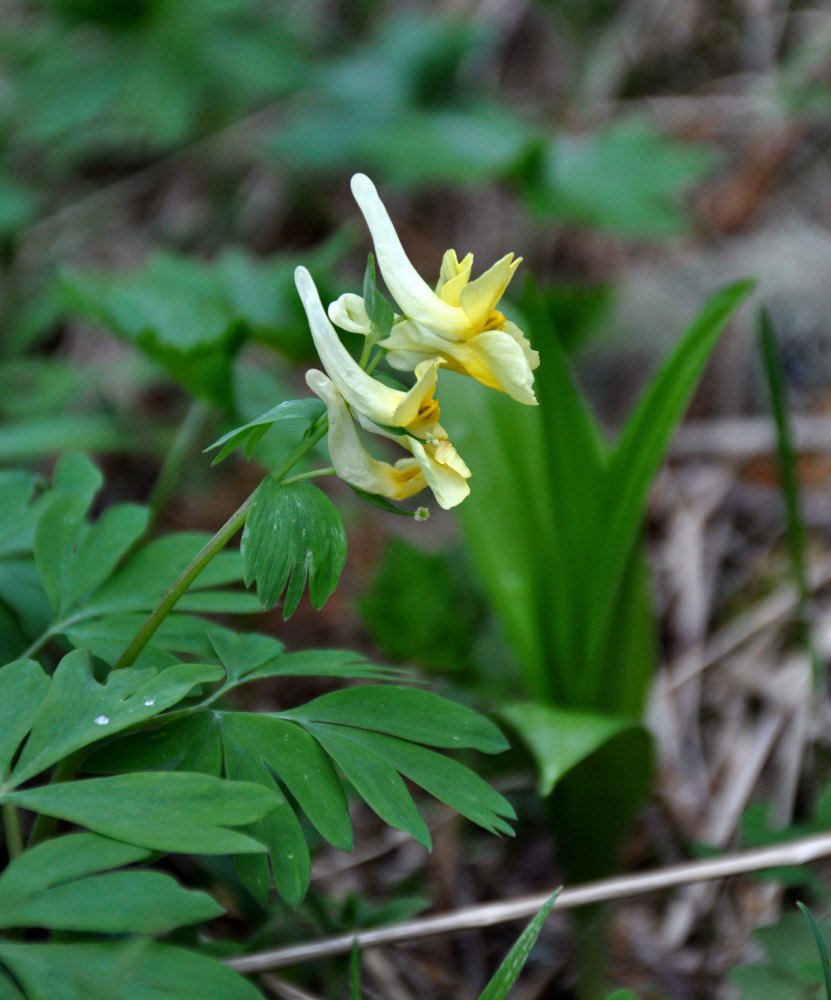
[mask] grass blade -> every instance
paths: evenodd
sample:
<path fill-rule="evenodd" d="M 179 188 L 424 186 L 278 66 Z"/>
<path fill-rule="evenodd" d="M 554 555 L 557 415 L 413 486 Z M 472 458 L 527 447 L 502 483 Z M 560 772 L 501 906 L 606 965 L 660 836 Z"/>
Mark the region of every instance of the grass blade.
<path fill-rule="evenodd" d="M 797 905 L 805 917 L 809 924 L 820 954 L 823 973 L 826 1000 L 831 1000 L 831 967 L 826 946 L 819 929 L 812 915 L 805 905 L 797 901 Z"/>

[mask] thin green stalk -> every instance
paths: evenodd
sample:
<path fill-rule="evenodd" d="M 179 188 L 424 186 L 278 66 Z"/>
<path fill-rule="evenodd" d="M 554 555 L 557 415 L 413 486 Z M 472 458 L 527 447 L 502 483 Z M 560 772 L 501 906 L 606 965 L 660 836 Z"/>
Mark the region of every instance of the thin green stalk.
<path fill-rule="evenodd" d="M 157 605 L 114 666 L 114 670 L 123 669 L 132 665 L 175 605 L 202 571 L 244 525 L 248 511 L 256 496 L 256 490 L 242 504 L 190 562 Z M 281 466 L 270 475 L 281 483 L 291 469 L 328 431 L 328 417 L 324 414 L 309 429 Z"/>
<path fill-rule="evenodd" d="M 256 493 L 252 493 L 188 564 L 154 609 L 114 666 L 114 670 L 123 669 L 131 666 L 176 604 L 197 577 L 208 564 L 243 526 L 249 509 L 254 500 Z"/>
<path fill-rule="evenodd" d="M 331 475 L 335 475 L 336 472 L 333 466 L 328 466 L 323 468 L 312 470 L 287 478 L 282 481 L 284 485 L 288 485 L 318 477 Z"/>
<path fill-rule="evenodd" d="M 196 400 L 191 405 L 184 419 L 178 428 L 164 459 L 155 483 L 148 499 L 151 525 L 155 523 L 172 495 L 205 424 L 212 411 L 210 407 L 202 401 Z"/>
<path fill-rule="evenodd" d="M 17 857 L 23 850 L 23 839 L 18 808 L 10 803 L 4 803 L 2 807 L 3 822 L 7 852 L 10 861 Z"/>
<path fill-rule="evenodd" d="M 810 657 L 815 688 L 822 682 L 823 671 L 814 641 L 811 608 L 811 591 L 806 569 L 805 550 L 805 530 L 801 510 L 799 474 L 792 433 L 789 404 L 782 361 L 770 315 L 766 309 L 762 309 L 759 318 L 759 336 L 772 410 L 777 432 L 777 449 L 782 491 L 786 509 L 786 536 L 791 569 L 798 595 L 796 622 L 800 640 Z"/>

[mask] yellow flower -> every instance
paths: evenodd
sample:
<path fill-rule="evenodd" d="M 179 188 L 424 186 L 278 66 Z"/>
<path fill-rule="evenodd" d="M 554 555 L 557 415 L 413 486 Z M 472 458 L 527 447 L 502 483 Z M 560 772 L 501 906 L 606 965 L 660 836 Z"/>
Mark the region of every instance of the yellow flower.
<path fill-rule="evenodd" d="M 307 372 L 306 382 L 326 405 L 329 417 L 329 450 L 336 473 L 352 486 L 393 499 L 405 499 L 429 485 L 441 507 L 447 509 L 460 503 L 470 492 L 467 482 L 470 472 L 439 423 L 440 409 L 434 396 L 438 369 L 444 362 L 438 357 L 417 364 L 415 385 L 409 391 L 401 391 L 385 385 L 362 369 L 343 346 L 327 317 L 309 272 L 300 266 L 295 273 L 296 284 L 305 309 L 314 341 L 326 373 L 314 369 Z M 364 429 L 396 441 L 413 456 L 400 460 L 394 465 L 374 459 L 363 449 L 352 415 Z"/>
<path fill-rule="evenodd" d="M 454 249 L 445 253 L 436 290 L 431 289 L 412 266 L 372 182 L 362 173 L 352 177 L 352 190 L 372 235 L 378 267 L 401 312 L 388 337 L 378 343 L 386 352 L 390 365 L 401 370 L 413 370 L 424 358 L 441 357 L 449 369 L 470 375 L 486 385 L 501 390 L 522 403 L 535 404 L 532 373 L 540 359 L 519 328 L 496 308 L 522 258 L 506 255 L 475 280 L 470 280 L 474 256 L 468 253 L 460 262 Z M 362 298 L 350 293 L 341 297 L 329 307 L 329 317 L 343 329 L 368 334 L 369 320 Z"/>

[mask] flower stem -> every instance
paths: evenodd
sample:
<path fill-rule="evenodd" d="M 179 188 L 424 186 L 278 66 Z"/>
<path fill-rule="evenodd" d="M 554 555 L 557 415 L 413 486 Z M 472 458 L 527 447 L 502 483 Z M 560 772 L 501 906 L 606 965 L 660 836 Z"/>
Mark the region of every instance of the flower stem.
<path fill-rule="evenodd" d="M 193 558 L 154 609 L 114 666 L 114 670 L 123 669 L 131 666 L 181 597 L 211 560 L 224 548 L 227 543 L 244 525 L 247 513 L 256 496 L 256 492 L 251 494 Z"/>
<path fill-rule="evenodd" d="M 210 407 L 202 401 L 196 400 L 191 405 L 184 419 L 177 429 L 170 447 L 163 461 L 158 475 L 147 502 L 150 512 L 150 525 L 155 523 L 172 495 L 181 476 L 185 465 L 206 422 L 212 411 Z"/>
<path fill-rule="evenodd" d="M 10 861 L 17 857 L 23 851 L 23 840 L 19 814 L 16 806 L 5 802 L 2 807 L 3 823 L 5 835 L 5 840 L 8 857 Z"/>
<path fill-rule="evenodd" d="M 255 490 L 193 558 L 154 609 L 114 666 L 113 670 L 124 669 L 132 665 L 178 601 L 205 567 L 225 546 L 236 533 L 244 526 L 248 511 L 257 495 Z M 283 482 L 288 473 L 297 463 L 328 431 L 328 415 L 324 414 L 309 427 L 301 440 L 278 469 L 270 475 L 279 482 Z"/>

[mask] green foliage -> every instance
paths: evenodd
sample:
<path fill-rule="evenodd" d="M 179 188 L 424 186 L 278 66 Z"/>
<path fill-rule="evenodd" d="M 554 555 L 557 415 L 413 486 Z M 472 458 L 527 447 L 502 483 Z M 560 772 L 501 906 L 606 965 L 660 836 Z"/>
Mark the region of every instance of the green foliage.
<path fill-rule="evenodd" d="M 52 488 L 35 494 L 36 480 L 19 472 L 0 474 L 0 498 L 8 500 L 10 515 L 0 536 L 0 626 L 8 637 L 7 656 L 19 655 L 33 642 L 35 650 L 60 635 L 113 664 L 146 613 L 156 605 L 169 586 L 204 544 L 207 536 L 184 532 L 139 545 L 147 519 L 146 509 L 132 504 L 113 505 L 92 525 L 86 517 L 102 484 L 100 473 L 85 456 L 70 452 L 55 465 Z M 200 577 L 189 594 L 179 604 L 183 611 L 208 612 L 222 609 L 244 614 L 260 607 L 254 596 L 225 588 L 242 580 L 242 561 L 237 553 L 222 553 Z M 204 624 L 177 615 L 158 638 L 160 646 L 180 651 L 204 648 Z"/>
<path fill-rule="evenodd" d="M 239 447 L 243 447 L 246 459 L 250 458 L 254 450 L 268 430 L 276 423 L 284 420 L 299 419 L 305 420 L 310 427 L 317 423 L 326 412 L 324 403 L 313 396 L 301 399 L 284 401 L 246 424 L 231 430 L 204 450 L 209 451 L 217 448 L 221 449 L 211 464 L 217 464 Z"/>
<path fill-rule="evenodd" d="M 227 4 L 201 0 L 185 5 L 147 0 L 110 4 L 96 0 L 54 0 L 34 5 L 38 14 L 36 30 L 11 22 L 4 39 L 14 86 L 4 106 L 3 123 L 20 145 L 49 148 L 53 162 L 71 162 L 110 148 L 163 149 L 227 123 L 258 101 L 296 88 L 303 80 L 302 46 L 284 13 L 265 9 L 247 0 Z"/>
<path fill-rule="evenodd" d="M 828 966 L 824 938 L 829 932 L 829 922 L 826 918 L 818 923 L 810 917 L 809 924 L 810 934 L 806 932 L 807 910 L 800 905 L 802 913 L 786 912 L 776 925 L 759 929 L 753 938 L 764 954 L 764 960 L 758 964 L 742 966 L 731 971 L 728 975 L 729 982 L 736 989 L 741 1000 L 787 1000 L 801 998 L 808 1000 L 819 1000 L 828 996 Z"/>
<path fill-rule="evenodd" d="M 528 191 L 530 204 L 539 214 L 556 216 L 575 222 L 630 234 L 668 234 L 684 228 L 684 213 L 681 195 L 715 165 L 715 154 L 701 147 L 667 140 L 647 122 L 637 117 L 616 122 L 607 130 L 583 135 L 561 134 L 547 141 Z"/>
<path fill-rule="evenodd" d="M 655 663 L 654 636 L 643 557 L 638 544 L 649 490 L 675 428 L 722 329 L 751 286 L 744 282 L 716 294 L 691 326 L 631 414 L 615 446 L 609 447 L 570 373 L 568 362 L 539 296 L 530 289 L 524 304 L 528 327 L 545 360 L 537 375 L 539 410 L 520 409 L 499 396 L 474 399 L 463 382 L 445 407 L 445 420 L 473 472 L 477 488 L 459 512 L 475 564 L 513 645 L 533 703 L 510 707 L 506 714 L 537 760 L 545 790 L 564 783 L 551 812 L 565 858 L 575 863 L 581 877 L 597 876 L 614 861 L 613 838 L 644 792 L 650 769 L 649 739 L 638 723 Z M 625 743 L 633 757 L 626 782 L 619 771 Z M 548 734 L 548 724 L 563 726 L 561 739 Z M 585 778 L 581 779 L 580 753 L 586 755 Z M 584 850 L 589 839 L 598 850 Z"/>
<path fill-rule="evenodd" d="M 302 308 L 298 303 L 292 278 L 297 260 L 283 255 L 261 262 L 241 250 L 227 247 L 214 262 L 207 263 L 171 253 L 152 254 L 141 268 L 129 274 L 65 269 L 60 280 L 69 313 L 89 318 L 142 351 L 193 394 L 229 410 L 232 402 L 233 360 L 244 342 L 256 338 L 293 357 L 308 355 L 311 343 Z M 320 249 L 310 264 L 326 272 L 344 244 L 337 240 Z"/>
<path fill-rule="evenodd" d="M 288 583 L 285 613 L 293 611 L 308 576 L 312 602 L 320 603 L 333 590 L 345 555 L 344 532 L 331 502 L 308 483 L 280 484 L 270 477 L 252 505 L 241 554 L 216 552 L 131 664 L 121 664 L 126 650 L 179 576 L 205 551 L 205 536 L 180 532 L 145 542 L 147 510 L 134 504 L 112 504 L 94 521 L 88 515 L 103 482 L 100 473 L 84 455 L 70 453 L 58 461 L 49 487 L 26 472 L 0 472 L 0 496 L 6 515 L 0 529 L 0 625 L 6 650 L 28 650 L 0 668 L 0 796 L 11 860 L 0 880 L 0 929 L 38 927 L 70 935 L 66 941 L 24 945 L 0 937 L 0 995 L 36 997 L 60 965 L 62 997 L 88 996 L 89 982 L 116 969 L 123 996 L 183 996 L 211 981 L 209 996 L 257 996 L 235 975 L 209 959 L 148 940 L 148 936 L 211 919 L 222 911 L 210 896 L 181 887 L 166 873 L 145 868 L 156 853 L 233 854 L 239 875 L 255 899 L 265 905 L 272 882 L 290 905 L 301 903 L 309 884 L 310 856 L 301 812 L 318 835 L 344 851 L 353 846 L 347 791 L 357 792 L 381 817 L 429 846 L 430 834 L 403 780 L 407 778 L 489 830 L 510 831 L 511 806 L 473 772 L 433 749 L 472 748 L 494 754 L 507 746 L 496 726 L 471 711 L 423 691 L 376 684 L 331 693 L 288 712 L 255 714 L 218 707 L 234 688 L 264 679 L 297 676 L 384 679 L 398 675 L 337 649 L 290 654 L 276 638 L 213 626 L 202 614 L 251 610 L 259 601 L 228 588 L 247 570 L 273 603 Z M 285 521 L 286 537 L 270 548 L 257 536 L 262 524 Z M 18 811 L 37 815 L 28 849 L 15 833 Z M 74 936 L 138 934 L 131 946 Z M 47 839 L 61 821 L 89 830 Z M 184 988 L 174 982 L 192 970 L 194 979 Z"/>
<path fill-rule="evenodd" d="M 250 984 L 231 970 L 214 960 L 185 949 L 143 938 L 122 941 L 80 941 L 65 943 L 22 943 L 0 940 L 0 965 L 21 985 L 22 993 L 6 979 L 0 980 L 3 1000 L 38 1000 L 47 996 L 52 1000 L 89 1000 L 93 998 L 112 1000 L 203 1000 L 208 996 L 215 1000 L 262 1000 L 262 995 Z"/>
<path fill-rule="evenodd" d="M 388 824 L 407 831 L 429 847 L 430 835 L 398 772 L 485 828 L 511 832 L 503 818 L 514 816 L 509 804 L 467 768 L 419 744 L 449 749 L 472 748 L 495 754 L 507 746 L 499 730 L 479 715 L 430 693 L 391 686 L 362 686 L 331 693 L 291 711 L 258 715 L 197 709 L 166 724 L 148 740 L 142 733 L 105 747 L 86 765 L 96 771 L 173 767 L 219 775 L 262 784 L 282 800 L 254 833 L 269 847 L 275 881 L 286 901 L 296 906 L 306 892 L 309 875 L 309 851 L 293 808 L 280 790 L 285 787 L 322 837 L 342 850 L 351 850 L 352 832 L 345 796 L 333 764 L 338 766 L 357 792 Z M 238 861 L 239 872 L 254 897 L 263 900 L 269 883 L 266 859 Z"/>
<path fill-rule="evenodd" d="M 268 147 L 283 162 L 302 172 L 366 170 L 400 187 L 415 188 L 437 182 L 467 186 L 495 179 L 509 180 L 535 213 L 626 233 L 665 234 L 685 228 L 682 195 L 714 166 L 715 156 L 704 147 L 668 140 L 641 119 L 626 120 L 585 135 L 546 131 L 470 81 L 480 78 L 466 71 L 473 60 L 487 60 L 499 37 L 474 21 L 410 14 L 389 15 L 371 36 L 347 54 L 317 68 L 312 85 L 290 105 Z"/>
<path fill-rule="evenodd" d="M 425 552 L 399 538 L 392 538 L 386 547 L 383 558 L 369 591 L 360 601 L 359 609 L 374 638 L 386 655 L 398 660 L 411 660 L 426 668 L 453 674 L 470 674 L 475 663 L 473 645 L 486 613 L 483 598 L 471 586 L 469 568 L 462 552 Z"/>
<path fill-rule="evenodd" d="M 246 586 L 256 581 L 258 598 L 264 608 L 274 607 L 284 590 L 283 616 L 286 620 L 296 611 L 308 578 L 309 594 L 313 607 L 319 610 L 334 590 L 346 560 L 346 536 L 337 509 L 318 488 L 308 483 L 283 484 L 268 476 L 259 487 L 247 516 L 240 548 L 244 566 Z"/>
<path fill-rule="evenodd" d="M 504 1000 L 515 982 L 531 951 L 556 900 L 556 893 L 543 907 L 524 930 L 480 996 L 478 1000 Z"/>
<path fill-rule="evenodd" d="M 152 855 L 148 849 L 111 840 L 94 834 L 81 833 L 67 835 L 38 845 L 15 859 L 0 876 L 0 927 L 34 927 L 81 932 L 156 934 L 184 925 L 201 922 L 221 915 L 223 909 L 206 894 L 183 889 L 169 875 L 144 869 L 117 871 L 125 866 L 147 861 Z"/>
<path fill-rule="evenodd" d="M 831 964 L 829 964 L 829 959 L 827 947 L 817 924 L 810 912 L 804 904 L 798 901 L 797 905 L 803 915 L 806 919 L 809 925 L 820 956 L 823 975 L 823 982 L 825 994 L 825 1000 L 831 1000 Z"/>

